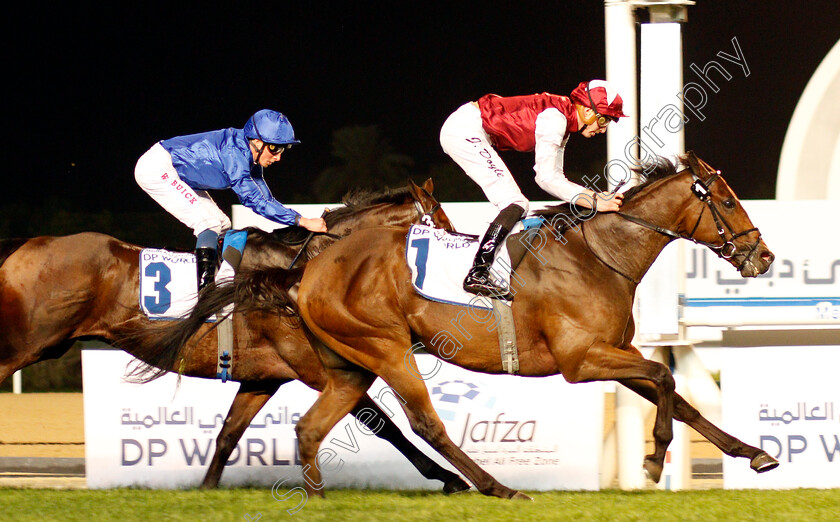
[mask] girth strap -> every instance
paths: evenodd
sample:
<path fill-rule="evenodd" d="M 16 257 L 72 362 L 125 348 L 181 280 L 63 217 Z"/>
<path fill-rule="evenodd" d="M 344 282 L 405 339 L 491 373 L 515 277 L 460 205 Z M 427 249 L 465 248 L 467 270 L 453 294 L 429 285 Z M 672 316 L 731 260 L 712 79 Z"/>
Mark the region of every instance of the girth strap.
<path fill-rule="evenodd" d="M 503 303 L 497 299 L 492 299 L 494 311 L 499 321 L 497 325 L 497 331 L 499 339 L 502 366 L 504 371 L 509 374 L 519 374 L 519 362 L 518 349 L 516 341 L 516 335 L 511 306 Z"/>
<path fill-rule="evenodd" d="M 217 334 L 218 355 L 217 362 L 217 372 L 216 377 L 225 382 L 232 378 L 233 360 L 233 347 L 234 337 L 233 332 L 232 305 L 229 305 L 223 312 L 217 315 L 219 321 L 216 328 Z M 224 238 L 222 258 L 235 272 L 240 265 L 248 233 L 244 231 L 229 231 Z M 221 284 L 231 284 L 228 280 Z"/>

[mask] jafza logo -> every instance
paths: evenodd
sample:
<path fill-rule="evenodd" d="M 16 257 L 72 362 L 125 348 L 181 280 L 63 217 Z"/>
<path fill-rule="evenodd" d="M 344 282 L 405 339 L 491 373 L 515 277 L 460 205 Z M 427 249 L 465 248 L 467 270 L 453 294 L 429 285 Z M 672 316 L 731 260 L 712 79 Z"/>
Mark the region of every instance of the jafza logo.
<path fill-rule="evenodd" d="M 458 446 L 462 448 L 466 445 L 477 445 L 487 443 L 514 443 L 533 442 L 537 424 L 537 420 L 522 420 L 496 406 L 497 398 L 484 390 L 479 385 L 460 379 L 437 382 L 431 389 L 431 396 L 436 410 L 440 418 L 451 423 L 457 428 L 452 432 L 460 434 Z"/>

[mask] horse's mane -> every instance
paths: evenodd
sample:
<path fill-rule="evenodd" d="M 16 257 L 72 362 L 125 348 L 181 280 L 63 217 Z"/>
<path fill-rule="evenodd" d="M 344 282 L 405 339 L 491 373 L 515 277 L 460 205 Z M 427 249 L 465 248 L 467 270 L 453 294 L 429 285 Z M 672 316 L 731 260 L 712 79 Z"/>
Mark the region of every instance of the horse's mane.
<path fill-rule="evenodd" d="M 665 157 L 657 156 L 654 160 L 632 169 L 633 171 L 639 175 L 640 183 L 624 192 L 624 200 L 628 201 L 640 191 L 654 182 L 663 179 L 676 175 L 678 172 L 677 165 Z M 682 155 L 678 159 L 681 164 L 688 164 L 687 155 Z"/>
<path fill-rule="evenodd" d="M 324 216 L 327 227 L 330 228 L 351 217 L 358 213 L 382 204 L 395 204 L 402 203 L 405 199 L 410 197 L 411 193 L 407 187 L 393 189 L 387 188 L 379 191 L 360 189 L 353 190 L 347 193 L 342 199 L 343 206 L 331 211 Z M 310 231 L 302 227 L 293 225 L 273 231 L 269 234 L 252 227 L 246 229 L 249 234 L 265 234 L 282 243 L 290 245 L 295 245 L 303 243 L 309 235 Z"/>
<path fill-rule="evenodd" d="M 401 203 L 412 196 L 407 186 L 394 189 L 386 188 L 380 191 L 376 191 L 364 189 L 357 189 L 349 192 L 341 199 L 344 206 L 328 213 L 324 220 L 327 222 L 328 227 L 362 211 L 366 210 L 378 205 L 387 204 L 397 204 Z"/>
<path fill-rule="evenodd" d="M 673 176 L 678 173 L 677 166 L 667 158 L 658 156 L 653 160 L 632 169 L 639 176 L 640 182 L 623 193 L 625 203 L 629 201 L 646 187 L 659 180 Z M 561 234 L 567 228 L 589 219 L 592 210 L 578 206 L 573 209 L 571 203 L 562 203 L 534 212 L 535 216 L 539 216 L 550 222 L 564 224 L 563 230 L 558 230 Z M 678 157 L 680 163 L 687 164 L 687 157 L 683 155 Z"/>

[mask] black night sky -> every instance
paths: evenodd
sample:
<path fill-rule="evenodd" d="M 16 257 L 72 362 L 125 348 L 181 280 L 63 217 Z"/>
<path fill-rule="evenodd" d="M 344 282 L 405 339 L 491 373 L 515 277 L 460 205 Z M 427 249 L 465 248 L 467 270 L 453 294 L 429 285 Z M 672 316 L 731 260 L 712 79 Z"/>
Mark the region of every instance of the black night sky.
<path fill-rule="evenodd" d="M 257 109 L 274 108 L 288 115 L 303 143 L 266 174 L 276 198 L 289 203 L 311 199 L 311 179 L 336 160 L 330 157 L 331 132 L 350 125 L 377 125 L 396 151 L 414 157 L 417 179 L 424 178 L 430 165 L 449 161 L 437 143 L 441 123 L 459 105 L 489 92 L 510 96 L 545 91 L 566 95 L 579 81 L 605 76 L 604 7 L 600 0 L 525 2 L 289 2 L 231 3 L 222 9 L 211 3 L 161 7 L 148 3 L 109 3 L 98 9 L 71 7 L 7 7 L 3 19 L 5 104 L 4 183 L 0 206 L 63 201 L 90 212 L 157 211 L 165 215 L 133 182 L 135 160 L 156 141 L 178 135 L 241 125 Z M 733 54 L 731 38 L 737 38 L 751 73 L 747 78 L 732 64 L 733 79 L 708 99 L 704 121 L 687 125 L 686 146 L 720 169 L 741 198 L 773 198 L 780 150 L 796 102 L 817 66 L 840 36 L 840 12 L 836 0 L 800 2 L 697 0 L 683 29 L 686 81 L 693 81 L 688 64 L 704 65 L 721 50 Z M 568 172 L 596 172 L 605 159 L 606 140 L 573 137 L 565 153 Z M 532 155 L 524 154 L 510 165 L 528 197 L 546 198 L 533 184 Z"/>

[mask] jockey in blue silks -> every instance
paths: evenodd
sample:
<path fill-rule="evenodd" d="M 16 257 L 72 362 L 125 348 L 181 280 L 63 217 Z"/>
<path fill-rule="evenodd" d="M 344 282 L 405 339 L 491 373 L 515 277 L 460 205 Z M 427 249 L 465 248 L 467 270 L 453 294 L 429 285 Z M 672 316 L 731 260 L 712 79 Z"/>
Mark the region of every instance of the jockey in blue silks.
<path fill-rule="evenodd" d="M 265 109 L 257 112 L 247 121 L 243 129 L 230 128 L 172 138 L 158 142 L 139 158 L 135 170 L 135 177 L 139 186 L 167 211 L 193 230 L 197 238 L 195 249 L 199 290 L 214 279 L 217 263 L 216 248 L 219 234 L 231 228 L 231 222 L 210 197 L 206 190 L 233 189 L 241 203 L 263 217 L 282 225 L 298 225 L 314 232 L 326 232 L 326 224 L 322 218 L 306 218 L 286 207 L 273 197 L 263 177 L 263 169 L 280 160 L 282 153 L 293 145 L 300 144 L 289 121 L 282 113 Z"/>

